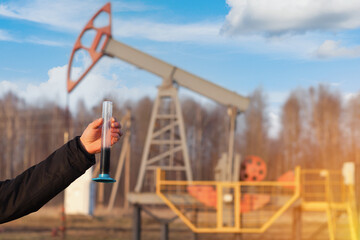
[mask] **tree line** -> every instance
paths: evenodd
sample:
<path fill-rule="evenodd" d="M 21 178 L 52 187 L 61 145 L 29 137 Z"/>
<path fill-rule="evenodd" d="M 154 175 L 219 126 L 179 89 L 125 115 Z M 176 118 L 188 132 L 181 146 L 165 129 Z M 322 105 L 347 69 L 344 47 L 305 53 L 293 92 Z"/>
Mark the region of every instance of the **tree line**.
<path fill-rule="evenodd" d="M 299 88 L 291 92 L 280 111 L 281 128 L 277 137 L 269 137 L 270 121 L 268 115 L 268 104 L 266 94 L 262 89 L 257 89 L 250 95 L 250 105 L 247 111 L 238 116 L 235 146 L 235 150 L 243 157 L 249 155 L 256 155 L 262 158 L 268 165 L 268 174 L 267 179 L 274 180 L 283 173 L 294 168 L 299 165 L 304 168 L 318 168 L 337 169 L 341 168 L 343 162 L 352 161 L 359 165 L 360 161 L 360 95 L 353 96 L 345 101 L 339 91 L 323 84 L 319 86 L 306 89 Z M 64 143 L 64 134 L 69 128 L 70 138 L 81 134 L 83 130 L 92 120 L 101 116 L 101 102 L 91 109 L 87 109 L 82 101 L 77 102 L 77 113 L 71 113 L 55 104 L 50 102 L 41 106 L 31 105 L 10 92 L 0 98 L 0 179 L 5 180 L 16 176 L 29 167 L 41 161 Z M 181 100 L 182 109 L 185 125 L 190 158 L 195 180 L 212 180 L 214 176 L 214 169 L 222 153 L 227 151 L 229 118 L 227 114 L 227 110 L 224 106 L 200 104 L 194 99 L 187 98 Z M 125 115 L 126 109 L 130 108 L 132 112 L 131 147 L 130 190 L 135 186 L 153 103 L 152 99 L 145 97 L 137 101 L 119 102 L 114 101 L 113 115 L 119 120 Z M 121 150 L 121 143 L 114 146 L 112 150 L 112 169 L 116 168 L 117 160 Z"/>

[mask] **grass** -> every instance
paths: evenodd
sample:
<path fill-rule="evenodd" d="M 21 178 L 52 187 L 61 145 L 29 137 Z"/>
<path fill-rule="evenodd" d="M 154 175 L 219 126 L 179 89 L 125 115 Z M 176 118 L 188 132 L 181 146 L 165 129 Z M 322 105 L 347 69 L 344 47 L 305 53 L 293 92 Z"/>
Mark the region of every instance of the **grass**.
<path fill-rule="evenodd" d="M 92 240 L 122 240 L 127 239 L 131 240 L 133 235 L 132 230 L 132 211 L 125 212 L 115 211 L 109 216 L 95 211 L 95 217 L 83 216 L 66 216 L 66 237 L 62 238 L 61 231 L 58 230 L 61 225 L 61 220 L 60 207 L 52 208 L 46 207 L 35 213 L 31 214 L 15 221 L 0 225 L 0 240 L 40 240 L 45 239 Z M 278 222 L 271 227 L 264 234 L 243 234 L 241 238 L 235 234 L 198 234 L 196 240 L 221 240 L 226 239 L 257 240 L 288 240 L 292 239 L 292 223 L 291 214 L 288 213 L 283 220 Z M 157 240 L 161 239 L 161 224 L 144 214 L 143 218 L 141 240 Z M 324 224 L 324 215 L 307 215 L 307 213 L 302 216 L 302 231 L 303 239 L 308 239 L 311 234 Z M 194 240 L 194 234 L 178 219 L 169 225 L 170 232 L 169 237 L 170 240 Z M 316 236 L 316 240 L 328 239 L 327 226 Z M 168 209 L 155 212 L 164 217 L 172 217 L 175 215 Z"/>

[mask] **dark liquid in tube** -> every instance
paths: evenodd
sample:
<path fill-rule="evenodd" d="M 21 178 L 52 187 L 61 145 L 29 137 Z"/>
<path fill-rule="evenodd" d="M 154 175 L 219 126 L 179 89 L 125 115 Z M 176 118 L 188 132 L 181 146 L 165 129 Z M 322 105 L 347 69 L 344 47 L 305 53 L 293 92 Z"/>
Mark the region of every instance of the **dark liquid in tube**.
<path fill-rule="evenodd" d="M 100 170 L 100 174 L 109 174 L 110 168 L 110 148 L 102 148 L 101 153 Z"/>

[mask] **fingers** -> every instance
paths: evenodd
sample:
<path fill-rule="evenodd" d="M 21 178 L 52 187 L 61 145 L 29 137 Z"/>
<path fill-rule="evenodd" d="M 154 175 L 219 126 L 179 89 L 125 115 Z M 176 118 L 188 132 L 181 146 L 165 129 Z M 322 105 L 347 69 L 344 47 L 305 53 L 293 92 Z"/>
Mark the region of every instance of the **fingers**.
<path fill-rule="evenodd" d="M 112 125 L 111 128 L 111 132 L 120 132 L 121 130 L 121 125 Z"/>
<path fill-rule="evenodd" d="M 112 117 L 111 122 L 111 143 L 112 145 L 119 141 L 121 136 L 123 135 L 122 131 L 121 130 L 121 124 L 119 122 L 118 123 L 114 117 Z"/>
<path fill-rule="evenodd" d="M 121 135 L 121 131 L 120 133 L 116 133 L 112 132 L 111 135 L 111 145 L 112 145 L 119 141 L 122 134 Z"/>
<path fill-rule="evenodd" d="M 111 131 L 111 135 L 112 139 L 113 139 L 117 140 L 114 142 L 117 142 L 123 134 L 120 128 L 112 128 Z"/>
<path fill-rule="evenodd" d="M 88 125 L 92 127 L 90 128 L 96 129 L 100 127 L 103 123 L 103 118 L 100 118 L 93 121 L 93 122 Z M 121 124 L 119 122 L 118 123 L 114 117 L 112 117 L 111 122 L 112 122 L 111 125 L 112 128 L 119 129 L 121 128 Z"/>
<path fill-rule="evenodd" d="M 111 141 L 111 145 L 113 145 L 119 141 L 119 138 L 112 138 Z"/>
<path fill-rule="evenodd" d="M 118 132 L 111 132 L 111 137 L 118 138 L 119 138 L 123 135 L 121 131 L 116 131 Z"/>
<path fill-rule="evenodd" d="M 113 118 L 112 117 L 111 130 L 112 136 L 116 137 L 115 136 L 121 137 L 123 134 L 121 130 L 122 127 L 120 123 L 115 120 L 117 119 Z"/>
<path fill-rule="evenodd" d="M 111 126 L 110 130 L 111 136 L 111 145 L 112 145 L 119 141 L 121 136 L 123 135 L 122 131 L 121 130 L 121 124 L 115 120 L 117 119 L 113 117 L 111 119 Z M 99 129 L 103 123 L 103 118 L 100 118 L 93 121 L 93 122 L 89 124 L 89 127 L 93 129 Z"/>
<path fill-rule="evenodd" d="M 121 128 L 121 124 L 118 122 L 112 122 L 111 125 L 112 128 Z"/>
<path fill-rule="evenodd" d="M 95 129 L 99 128 L 102 124 L 103 122 L 103 118 L 100 118 L 93 121 L 93 122 L 89 124 L 90 127 L 94 129 Z"/>

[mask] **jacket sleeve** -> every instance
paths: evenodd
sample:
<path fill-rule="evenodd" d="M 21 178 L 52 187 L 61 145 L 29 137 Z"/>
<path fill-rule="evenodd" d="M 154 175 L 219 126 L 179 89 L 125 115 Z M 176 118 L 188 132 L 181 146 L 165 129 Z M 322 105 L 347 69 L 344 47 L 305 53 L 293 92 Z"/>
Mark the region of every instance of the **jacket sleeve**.
<path fill-rule="evenodd" d="M 95 163 L 95 156 L 87 152 L 82 145 L 78 136 L 51 154 L 48 158 L 36 165 L 28 169 L 14 179 L 4 181 L 0 183 L 0 224 L 19 218 L 32 212 L 36 211 L 63 190 Z"/>

